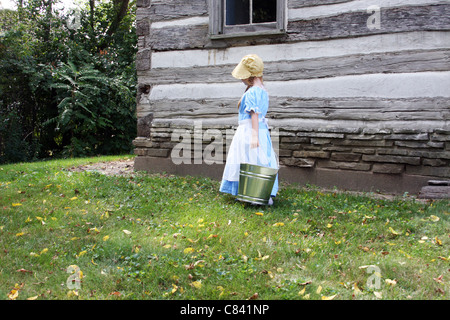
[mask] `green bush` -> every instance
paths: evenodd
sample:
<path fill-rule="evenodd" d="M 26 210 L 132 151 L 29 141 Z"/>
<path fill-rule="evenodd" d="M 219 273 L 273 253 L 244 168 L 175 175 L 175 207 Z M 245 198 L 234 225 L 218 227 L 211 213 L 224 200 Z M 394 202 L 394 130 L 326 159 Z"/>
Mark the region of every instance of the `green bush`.
<path fill-rule="evenodd" d="M 132 141 L 136 133 L 135 103 L 137 80 L 135 69 L 135 58 L 137 42 L 135 31 L 135 3 L 130 3 L 126 15 L 117 20 L 117 2 L 97 4 L 93 10 L 87 6 L 78 13 L 80 25 L 75 29 L 66 22 L 75 16 L 75 12 L 61 13 L 52 8 L 56 1 L 29 1 L 16 11 L 0 10 L 0 16 L 7 17 L 0 25 L 0 119 L 1 123 L 0 152 L 0 163 L 26 161 L 37 158 L 60 157 L 128 153 L 132 150 Z M 111 21 L 115 21 L 114 29 Z"/>

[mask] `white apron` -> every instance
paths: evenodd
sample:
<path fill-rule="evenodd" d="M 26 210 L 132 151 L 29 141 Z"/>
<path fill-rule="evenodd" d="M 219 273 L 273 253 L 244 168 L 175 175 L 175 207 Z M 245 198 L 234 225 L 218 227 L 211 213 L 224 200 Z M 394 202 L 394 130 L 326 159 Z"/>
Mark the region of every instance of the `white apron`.
<path fill-rule="evenodd" d="M 250 144 L 252 135 L 252 128 L 251 119 L 241 120 L 229 148 L 225 167 L 223 175 L 223 180 L 234 182 L 239 180 L 240 163 L 247 163 L 278 169 L 278 164 L 277 157 L 273 149 L 267 122 L 265 118 L 259 119 L 259 142 L 260 146 L 256 148 L 250 148 Z"/>

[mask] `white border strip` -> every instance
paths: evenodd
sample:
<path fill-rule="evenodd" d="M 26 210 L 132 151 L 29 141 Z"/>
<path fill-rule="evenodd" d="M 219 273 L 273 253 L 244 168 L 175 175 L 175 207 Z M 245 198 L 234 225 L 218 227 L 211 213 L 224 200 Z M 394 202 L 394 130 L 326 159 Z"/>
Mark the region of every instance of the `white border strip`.
<path fill-rule="evenodd" d="M 301 8 L 295 9 L 289 9 L 288 16 L 289 21 L 304 20 L 309 20 L 322 17 L 333 16 L 339 14 L 353 12 L 367 12 L 367 9 L 371 6 L 378 6 L 381 10 L 391 8 L 406 6 L 414 6 L 438 4 L 448 4 L 448 0 L 358 0 L 344 3 Z"/>
<path fill-rule="evenodd" d="M 196 50 L 167 51 L 161 52 L 153 52 L 151 60 L 152 68 L 186 68 L 198 66 L 205 66 L 231 64 L 237 64 L 244 55 L 251 53 L 257 53 L 265 62 L 276 61 L 287 61 L 347 55 L 354 54 L 364 54 L 386 52 L 394 52 L 406 50 L 437 49 L 450 48 L 450 32 L 426 32 L 418 31 L 418 32 L 372 35 L 363 37 L 353 38 L 338 39 L 323 41 L 309 41 L 272 45 L 267 45 L 234 47 L 226 49 Z"/>
<path fill-rule="evenodd" d="M 355 98 L 359 97 L 372 98 L 385 98 L 390 99 L 403 98 L 445 97 L 450 99 L 450 71 L 446 72 L 433 72 L 390 74 L 374 74 L 343 76 L 331 78 L 285 81 L 276 81 L 265 83 L 270 97 L 318 98 Z M 238 98 L 244 92 L 244 86 L 238 82 L 233 83 L 191 84 L 181 84 L 159 85 L 153 87 L 150 94 L 150 100 L 173 99 L 171 100 Z"/>

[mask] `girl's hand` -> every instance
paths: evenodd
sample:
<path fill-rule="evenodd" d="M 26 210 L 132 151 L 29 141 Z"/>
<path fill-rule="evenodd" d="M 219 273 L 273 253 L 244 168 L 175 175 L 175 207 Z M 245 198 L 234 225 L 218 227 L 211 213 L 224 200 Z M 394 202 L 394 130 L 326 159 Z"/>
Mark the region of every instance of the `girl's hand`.
<path fill-rule="evenodd" d="M 260 146 L 259 143 L 258 133 L 254 130 L 252 130 L 252 135 L 251 142 L 250 146 L 252 150 L 253 149 L 256 148 Z"/>

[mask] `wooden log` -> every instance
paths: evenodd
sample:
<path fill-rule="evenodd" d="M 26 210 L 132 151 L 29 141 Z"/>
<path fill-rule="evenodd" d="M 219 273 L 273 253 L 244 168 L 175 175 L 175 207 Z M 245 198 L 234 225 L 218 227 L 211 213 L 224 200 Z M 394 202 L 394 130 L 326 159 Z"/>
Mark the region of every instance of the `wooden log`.
<path fill-rule="evenodd" d="M 368 54 L 360 54 L 289 61 L 265 62 L 264 81 L 283 81 L 301 79 L 309 79 L 359 74 L 382 73 L 420 72 L 431 71 L 444 71 L 449 70 L 450 62 L 450 54 L 448 49 L 439 50 L 419 50 L 396 52 L 387 52 Z M 195 66 L 183 68 L 154 68 L 147 72 L 140 74 L 140 81 L 152 84 L 229 82 L 231 72 L 236 64 L 224 64 L 226 65 Z"/>
<path fill-rule="evenodd" d="M 351 0 L 289 0 L 288 3 L 288 8 L 291 9 L 308 7 L 326 5 L 342 3 L 349 2 L 353 1 Z"/>

